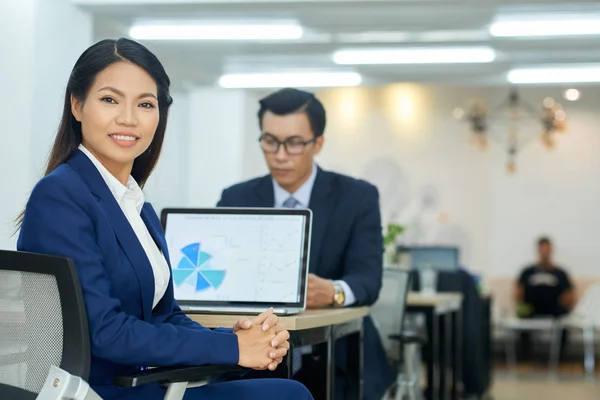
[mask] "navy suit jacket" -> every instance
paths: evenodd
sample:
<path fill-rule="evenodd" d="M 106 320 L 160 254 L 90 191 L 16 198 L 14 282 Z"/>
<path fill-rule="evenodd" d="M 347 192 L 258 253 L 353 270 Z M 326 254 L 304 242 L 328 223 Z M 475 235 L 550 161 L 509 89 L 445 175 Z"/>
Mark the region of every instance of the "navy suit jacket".
<path fill-rule="evenodd" d="M 89 381 L 91 385 L 112 385 L 114 377 L 134 372 L 144 366 L 194 365 L 211 364 L 237 364 L 239 355 L 237 336 L 230 330 L 212 331 L 192 321 L 181 310 L 174 299 L 172 279 L 164 296 L 153 310 L 152 305 L 154 293 L 154 279 L 151 265 L 133 230 L 108 187 L 94 165 L 81 151 L 77 150 L 67 161 L 37 183 L 27 204 L 17 246 L 19 250 L 67 257 L 74 261 L 82 288 L 88 317 L 92 357 Z M 143 205 L 141 216 L 154 240 L 169 261 L 166 242 L 159 220 L 150 204 Z"/>
<path fill-rule="evenodd" d="M 356 298 L 356 305 L 371 305 L 377 300 L 382 282 L 382 267 L 383 243 L 378 190 L 372 184 L 336 173 L 325 171 L 319 168 L 315 180 L 311 195 L 309 206 L 313 213 L 313 222 L 309 271 L 323 278 L 344 280 L 352 290 Z M 224 190 L 217 207 L 274 207 L 274 190 L 271 176 L 267 175 L 250 181 L 238 184 Z"/>
<path fill-rule="evenodd" d="M 323 170 L 319 167 L 311 194 L 309 206 L 313 214 L 310 262 L 309 271 L 325 279 L 343 280 L 350 286 L 356 298 L 355 306 L 371 305 L 377 300 L 382 283 L 383 241 L 378 190 L 375 186 L 365 181 Z M 394 382 L 395 376 L 390 366 L 378 333 L 371 319 L 367 317 L 364 321 L 364 385 L 365 399 L 381 399 L 386 389 Z M 238 184 L 224 190 L 217 207 L 273 207 L 275 202 L 272 177 L 268 175 Z M 337 364 L 340 369 L 345 370 L 346 363 L 345 350 L 341 344 L 336 349 Z"/>

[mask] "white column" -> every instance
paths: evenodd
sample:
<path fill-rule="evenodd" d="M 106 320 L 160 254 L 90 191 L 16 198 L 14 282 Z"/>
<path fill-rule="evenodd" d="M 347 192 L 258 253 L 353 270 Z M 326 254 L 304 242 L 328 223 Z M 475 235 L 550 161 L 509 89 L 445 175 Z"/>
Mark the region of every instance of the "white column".
<path fill-rule="evenodd" d="M 254 156 L 260 152 L 257 141 L 259 132 L 256 116 L 258 105 L 252 95 L 244 91 L 209 88 L 200 88 L 192 90 L 189 97 L 189 139 L 187 151 L 189 173 L 187 182 L 188 196 L 188 207 L 211 207 L 216 205 L 224 188 L 246 179 L 261 171 L 260 159 Z"/>
<path fill-rule="evenodd" d="M 190 170 L 188 166 L 189 132 L 188 125 L 190 112 L 189 108 L 188 93 L 182 92 L 170 93 L 174 100 L 170 109 L 165 137 L 159 161 L 144 189 L 147 200 L 151 203 L 159 216 L 162 209 L 169 207 L 186 207 L 188 198 L 188 175 Z"/>
<path fill-rule="evenodd" d="M 92 23 L 92 16 L 73 5 L 70 0 L 37 0 L 35 11 L 33 80 L 34 86 L 32 106 L 31 149 L 32 162 L 31 167 L 35 180 L 43 175 L 48 154 L 51 148 L 62 113 L 65 92 L 68 79 L 72 69 L 82 52 L 91 45 L 93 40 Z"/>
<path fill-rule="evenodd" d="M 0 96 L 0 120 L 2 124 L 0 155 L 0 249 L 15 249 L 16 236 L 12 236 L 14 229 L 13 221 L 25 205 L 30 192 L 39 175 L 50 143 L 56 132 L 66 83 L 77 54 L 91 43 L 92 26 L 90 17 L 80 11 L 67 0 L 21 0 L 17 1 L 0 1 L 0 53 L 2 57 L 0 64 L 0 85 L 6 95 Z"/>

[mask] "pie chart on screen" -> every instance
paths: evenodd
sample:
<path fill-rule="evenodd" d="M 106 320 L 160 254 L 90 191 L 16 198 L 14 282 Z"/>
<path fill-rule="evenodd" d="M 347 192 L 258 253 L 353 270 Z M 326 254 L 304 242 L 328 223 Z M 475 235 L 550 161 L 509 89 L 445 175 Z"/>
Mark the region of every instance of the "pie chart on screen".
<path fill-rule="evenodd" d="M 173 278 L 175 286 L 190 285 L 194 286 L 197 293 L 211 288 L 218 289 L 221 285 L 226 275 L 226 270 L 218 269 L 214 269 L 211 264 L 212 255 L 202 250 L 201 242 L 196 242 L 183 247 L 180 251 L 182 257 L 176 268 L 173 269 Z"/>

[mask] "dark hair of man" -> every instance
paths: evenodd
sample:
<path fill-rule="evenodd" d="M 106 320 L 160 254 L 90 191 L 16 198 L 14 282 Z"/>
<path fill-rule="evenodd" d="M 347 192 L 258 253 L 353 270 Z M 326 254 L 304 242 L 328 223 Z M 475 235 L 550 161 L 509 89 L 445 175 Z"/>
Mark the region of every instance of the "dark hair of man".
<path fill-rule="evenodd" d="M 312 93 L 292 88 L 283 88 L 267 96 L 260 100 L 260 108 L 258 112 L 259 125 L 262 129 L 262 122 L 264 114 L 269 111 L 276 115 L 283 116 L 302 112 L 306 114 L 315 138 L 323 135 L 326 123 L 326 112 L 321 102 Z"/>

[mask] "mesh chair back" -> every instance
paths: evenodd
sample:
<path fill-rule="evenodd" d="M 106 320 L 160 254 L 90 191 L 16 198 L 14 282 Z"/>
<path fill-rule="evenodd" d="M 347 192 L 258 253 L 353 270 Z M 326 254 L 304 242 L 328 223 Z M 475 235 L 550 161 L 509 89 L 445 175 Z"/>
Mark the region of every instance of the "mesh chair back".
<path fill-rule="evenodd" d="M 9 388 L 24 390 L 31 393 L 38 393 L 43 386 L 51 365 L 57 366 L 74 375 L 87 379 L 89 374 L 90 354 L 87 320 L 80 286 L 73 263 L 68 259 L 22 252 L 0 251 L 0 398 L 4 398 Z"/>
<path fill-rule="evenodd" d="M 406 307 L 406 300 L 409 289 L 411 277 L 411 272 L 407 270 L 386 268 L 383 272 L 383 281 L 378 300 L 371 308 L 371 315 L 380 334 L 385 349 L 389 357 L 393 360 L 397 359 L 400 353 L 400 344 L 398 340 L 390 340 L 389 335 L 398 335 L 402 333 L 402 329 Z"/>

